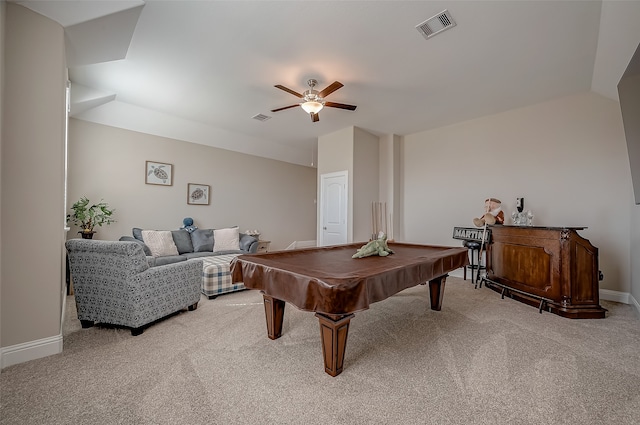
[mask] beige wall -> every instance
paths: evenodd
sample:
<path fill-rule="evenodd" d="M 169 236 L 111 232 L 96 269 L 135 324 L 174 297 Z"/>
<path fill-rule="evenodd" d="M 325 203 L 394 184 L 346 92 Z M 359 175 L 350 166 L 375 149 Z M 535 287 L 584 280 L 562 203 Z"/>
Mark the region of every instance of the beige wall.
<path fill-rule="evenodd" d="M 68 200 L 69 206 L 83 195 L 94 201 L 103 199 L 116 209 L 116 223 L 98 228 L 97 239 L 116 240 L 123 235 L 131 235 L 132 226 L 150 229 L 176 229 L 182 226 L 183 217 L 192 217 L 199 228 L 218 228 L 238 225 L 241 231 L 257 229 L 262 233 L 262 238 L 272 241 L 271 249 L 283 249 L 296 240 L 315 240 L 316 216 L 315 197 L 316 169 L 201 145 L 110 127 L 71 118 L 69 142 Z M 145 185 L 145 164 L 147 160 L 173 164 L 173 186 Z M 187 205 L 187 186 L 188 182 L 211 185 L 210 205 Z M 74 227 L 68 237 L 77 237 L 78 229 Z"/>
<path fill-rule="evenodd" d="M 409 241 L 459 245 L 451 236 L 453 226 L 473 227 L 472 218 L 482 214 L 484 199 L 491 196 L 501 199 L 507 218 L 514 211 L 516 197 L 525 197 L 525 208 L 534 212 L 534 225 L 559 226 L 588 226 L 580 234 L 600 249 L 600 267 L 605 277 L 600 288 L 630 292 L 630 207 L 632 203 L 630 169 L 618 103 L 592 93 L 586 93 L 404 137 L 404 234 Z"/>
<path fill-rule="evenodd" d="M 347 219 L 347 242 L 353 242 L 353 209 L 352 205 L 353 195 L 353 176 L 354 144 L 353 140 L 354 134 L 354 127 L 348 127 L 335 132 L 318 137 L 318 164 L 317 173 L 318 177 L 317 188 L 317 199 L 320 200 L 320 193 L 321 175 L 336 172 L 347 171 L 348 175 L 348 197 L 347 202 L 348 206 Z M 316 240 L 320 241 L 321 229 L 318 227 L 322 224 L 318 222 L 317 236 Z M 316 212 L 317 216 L 320 217 L 320 206 L 318 201 L 318 206 Z"/>
<path fill-rule="evenodd" d="M 353 175 L 353 242 L 364 242 L 368 241 L 372 234 L 372 202 L 379 202 L 379 157 L 380 153 L 379 144 L 379 138 L 357 127 L 354 130 L 354 152 Z"/>
<path fill-rule="evenodd" d="M 60 335 L 64 209 L 63 202 L 65 88 L 66 76 L 63 29 L 58 24 L 16 4 L 7 3 L 6 10 L 3 110 L 1 184 L 1 305 L 2 323 L 1 346 L 5 347 Z"/>
<path fill-rule="evenodd" d="M 317 171 L 319 175 L 324 174 L 341 171 L 352 171 L 354 156 L 353 147 L 354 127 L 348 127 L 335 132 L 325 135 L 319 137 L 318 144 L 318 167 Z"/>
<path fill-rule="evenodd" d="M 402 137 L 391 134 L 387 134 L 380 137 L 379 143 L 380 147 L 379 158 L 380 165 L 379 170 L 379 201 L 387 203 L 388 223 L 387 236 L 391 239 L 395 239 L 400 240 L 403 236 L 396 231 L 400 229 L 399 220 L 400 216 L 401 184 L 400 176 L 401 176 L 402 159 L 401 155 Z"/>
<path fill-rule="evenodd" d="M 4 59 L 5 51 L 4 47 L 5 31 L 6 2 L 2 1 L 0 4 L 0 177 L 2 170 L 2 156 L 3 134 L 3 108 L 5 96 L 4 93 Z M 0 301 L 0 347 L 2 347 L 2 304 Z M 0 296 L 2 292 L 2 276 L 1 269 L 2 247 L 1 242 L 0 245 Z M 2 200 L 1 181 L 0 184 L 0 224 L 2 220 Z M 1 224 L 0 226 L 0 241 L 2 241 Z"/>
<path fill-rule="evenodd" d="M 640 204 L 640 101 L 640 44 L 631 62 L 637 62 L 635 74 L 631 70 L 634 66 L 630 64 L 626 72 L 630 74 L 623 77 L 618 85 L 620 102 L 627 144 L 628 153 L 631 164 L 631 172 L 634 191 L 634 199 L 636 204 Z"/>
<path fill-rule="evenodd" d="M 353 242 L 367 241 L 371 235 L 372 222 L 371 217 L 371 203 L 379 199 L 379 164 L 380 148 L 379 138 L 364 130 L 356 127 L 349 127 L 318 138 L 318 199 L 320 199 L 320 175 L 343 171 L 348 171 L 348 187 L 347 242 Z M 320 205 L 318 205 L 317 213 L 320 218 Z M 318 229 L 318 240 L 320 240 L 320 229 Z"/>
<path fill-rule="evenodd" d="M 636 205 L 631 205 L 631 246 L 630 250 L 631 260 L 631 294 L 635 300 L 636 306 L 640 311 L 640 284 L 640 206 Z"/>

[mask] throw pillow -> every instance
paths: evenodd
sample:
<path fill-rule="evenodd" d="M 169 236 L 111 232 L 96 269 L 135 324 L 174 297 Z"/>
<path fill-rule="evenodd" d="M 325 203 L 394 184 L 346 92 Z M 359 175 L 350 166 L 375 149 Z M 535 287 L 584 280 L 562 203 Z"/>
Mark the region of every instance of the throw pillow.
<path fill-rule="evenodd" d="M 165 231 L 143 230 L 142 235 L 144 243 L 148 246 L 153 256 L 155 257 L 173 255 L 179 255 L 171 233 L 171 231 Z"/>
<path fill-rule="evenodd" d="M 214 235 L 212 229 L 197 229 L 191 233 L 191 238 L 194 252 L 212 252 L 214 243 Z"/>
<path fill-rule="evenodd" d="M 173 239 L 179 254 L 189 253 L 193 252 L 193 248 L 192 241 L 190 233 L 185 230 L 174 230 L 171 231 Z"/>
<path fill-rule="evenodd" d="M 214 243 L 213 252 L 228 251 L 235 250 L 239 250 L 239 230 L 237 226 L 236 227 L 220 229 L 214 229 Z"/>
<path fill-rule="evenodd" d="M 132 231 L 133 237 L 138 240 L 143 241 L 142 234 L 142 229 L 140 228 L 133 228 Z"/>

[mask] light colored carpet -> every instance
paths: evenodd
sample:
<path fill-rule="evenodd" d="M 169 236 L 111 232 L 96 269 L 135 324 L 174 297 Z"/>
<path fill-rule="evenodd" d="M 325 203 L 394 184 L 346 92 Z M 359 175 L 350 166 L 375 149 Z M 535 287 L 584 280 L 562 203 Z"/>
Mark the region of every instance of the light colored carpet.
<path fill-rule="evenodd" d="M 469 281 L 448 277 L 441 313 L 429 309 L 428 286 L 413 287 L 358 314 L 351 320 L 344 372 L 334 379 L 323 371 L 318 321 L 311 312 L 302 312 L 287 304 L 282 338 L 274 341 L 267 339 L 262 296 L 256 291 L 243 291 L 208 300 L 203 297 L 196 311 L 179 313 L 148 328 L 141 336 L 131 337 L 129 330 L 98 327 L 82 330 L 76 317 L 73 297 L 69 297 L 62 354 L 5 368 L 1 374 L 0 423 L 5 424 L 354 424 L 637 424 L 640 420 L 640 322 L 632 306 L 603 301 L 602 305 L 609 310 L 606 319 L 569 320 L 505 298 L 487 288 L 475 289 Z"/>

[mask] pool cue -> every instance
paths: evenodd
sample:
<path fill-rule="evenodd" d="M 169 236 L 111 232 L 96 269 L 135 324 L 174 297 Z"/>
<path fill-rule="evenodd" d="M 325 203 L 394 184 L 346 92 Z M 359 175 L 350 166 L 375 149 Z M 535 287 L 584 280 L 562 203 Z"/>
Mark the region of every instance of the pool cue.
<path fill-rule="evenodd" d="M 477 281 L 479 277 L 482 254 L 484 247 L 486 236 L 486 234 L 487 224 L 485 219 L 484 223 L 483 232 L 481 242 L 481 244 L 478 256 L 478 272 L 476 275 L 476 282 L 473 283 L 477 285 Z M 485 214 L 490 212 L 489 211 L 489 206 L 486 206 L 485 210 L 486 210 Z M 489 204 L 490 206 L 490 199 L 492 198 L 489 198 Z"/>

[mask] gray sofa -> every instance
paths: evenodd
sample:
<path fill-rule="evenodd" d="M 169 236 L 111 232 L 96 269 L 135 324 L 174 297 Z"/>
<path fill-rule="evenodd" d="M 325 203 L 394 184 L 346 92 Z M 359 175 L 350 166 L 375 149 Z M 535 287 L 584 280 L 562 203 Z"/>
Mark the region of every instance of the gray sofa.
<path fill-rule="evenodd" d="M 190 233 L 183 229 L 170 231 L 179 255 L 156 256 L 154 258 L 150 249 L 144 242 L 141 228 L 132 228 L 132 236 L 123 236 L 118 240 L 122 241 L 135 242 L 142 246 L 149 262 L 150 266 L 157 266 L 179 262 L 194 258 L 205 257 L 228 254 L 245 254 L 257 252 L 258 246 L 258 241 L 255 237 L 239 232 L 239 250 L 232 250 L 214 251 L 214 229 L 197 229 Z"/>
<path fill-rule="evenodd" d="M 155 267 L 150 267 L 141 245 L 136 243 L 82 239 L 71 239 L 66 242 L 70 269 L 78 315 L 83 328 L 92 327 L 94 322 L 129 327 L 133 336 L 141 334 L 146 326 L 160 319 L 183 309 L 195 310 L 200 299 L 203 261 L 199 260 L 178 263 Z"/>

